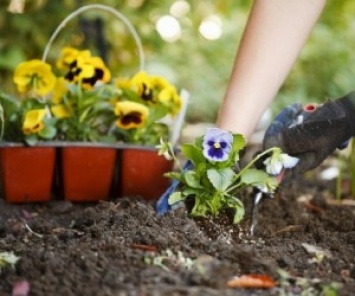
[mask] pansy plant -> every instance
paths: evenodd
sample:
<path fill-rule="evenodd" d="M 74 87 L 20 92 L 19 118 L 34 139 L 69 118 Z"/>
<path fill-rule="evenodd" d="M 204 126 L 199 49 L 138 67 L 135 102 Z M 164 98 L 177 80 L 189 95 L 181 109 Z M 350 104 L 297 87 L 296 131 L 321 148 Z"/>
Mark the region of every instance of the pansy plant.
<path fill-rule="evenodd" d="M 20 63 L 15 71 L 13 80 L 18 92 L 18 97 L 13 97 L 0 92 L 0 104 L 1 136 L 2 140 L 16 142 L 25 142 L 30 145 L 34 145 L 40 140 L 83 141 L 98 142 L 124 142 L 133 144 L 154 145 L 158 144 L 161 137 L 169 138 L 169 125 L 162 121 L 167 117 L 173 118 L 181 109 L 181 100 L 175 87 L 164 78 L 141 71 L 129 78 L 120 78 L 113 79 L 109 69 L 100 57 L 93 56 L 89 50 L 81 50 L 64 46 L 53 70 L 51 65 L 41 60 L 36 59 Z"/>
<path fill-rule="evenodd" d="M 169 136 L 167 125 L 162 123 L 162 119 L 166 117 L 174 117 L 180 111 L 181 105 L 181 99 L 175 87 L 162 77 L 150 75 L 142 70 L 130 78 L 117 80 L 116 84 L 121 93 L 115 104 L 116 125 L 120 129 L 116 131 L 125 142 L 142 144 L 147 145 L 155 145 L 159 143 L 160 138 Z"/>
<path fill-rule="evenodd" d="M 1 108 L 3 113 L 2 124 L 2 130 L 5 132 L 1 135 L 5 141 L 19 142 L 23 141 L 30 145 L 36 144 L 38 140 L 50 140 L 55 138 L 56 134 L 56 127 L 55 129 L 56 120 L 51 115 L 48 105 L 47 99 L 56 84 L 57 79 L 52 70 L 50 65 L 40 60 L 35 59 L 30 61 L 20 63 L 15 70 L 13 80 L 19 94 L 18 98 L 2 93 L 0 94 Z"/>
<path fill-rule="evenodd" d="M 184 157 L 194 165 L 192 169 L 168 173 L 167 176 L 180 182 L 180 190 L 171 194 L 168 201 L 171 206 L 191 196 L 194 198 L 194 205 L 191 211 L 192 216 L 218 215 L 223 209 L 234 208 L 234 223 L 238 223 L 244 217 L 244 207 L 242 202 L 238 197 L 244 188 L 250 186 L 257 187 L 268 193 L 273 193 L 278 185 L 277 176 L 283 168 L 290 168 L 297 164 L 297 159 L 282 153 L 280 149 L 276 147 L 266 150 L 255 157 L 245 166 L 241 169 L 238 169 L 240 152 L 245 148 L 246 142 L 243 136 L 239 134 L 233 134 L 227 131 L 216 128 L 212 128 L 207 130 L 203 136 L 197 138 L 194 143 L 182 144 L 181 151 Z M 178 161 L 171 146 L 167 143 L 162 142 L 159 146 L 161 154 L 166 155 L 168 151 L 174 159 Z M 254 164 L 265 155 L 269 156 L 265 162 L 267 166 L 267 171 L 261 170 L 254 167 Z"/>

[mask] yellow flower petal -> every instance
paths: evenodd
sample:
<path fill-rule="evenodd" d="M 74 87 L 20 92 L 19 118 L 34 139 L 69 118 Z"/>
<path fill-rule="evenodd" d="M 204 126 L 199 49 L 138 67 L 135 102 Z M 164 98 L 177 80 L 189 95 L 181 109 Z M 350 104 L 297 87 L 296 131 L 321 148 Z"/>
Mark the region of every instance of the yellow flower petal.
<path fill-rule="evenodd" d="M 96 83 L 98 81 L 105 83 L 109 82 L 111 79 L 111 74 L 109 70 L 105 65 L 102 59 L 98 57 L 88 57 L 84 55 L 79 55 L 75 61 L 71 66 L 69 72 L 66 77 L 69 81 L 77 83 L 81 83 L 84 88 L 89 88 L 93 87 Z"/>
<path fill-rule="evenodd" d="M 44 125 L 43 120 L 46 114 L 46 110 L 44 109 L 33 109 L 35 110 L 30 110 L 25 114 L 25 118 L 23 123 L 22 130 L 25 135 L 38 133 L 40 131 L 44 128 Z"/>
<path fill-rule="evenodd" d="M 118 117 L 118 121 L 117 119 L 116 124 L 119 128 L 125 129 L 140 128 L 144 126 L 147 120 L 149 115 L 149 108 L 141 104 L 135 102 L 125 101 L 121 102 L 116 103 L 115 109 L 115 113 Z"/>
<path fill-rule="evenodd" d="M 95 73 L 95 69 L 93 65 L 85 63 L 85 62 L 78 59 L 78 68 L 82 69 L 81 70 L 81 72 L 77 75 L 79 80 L 83 80 L 84 79 L 93 77 Z"/>
<path fill-rule="evenodd" d="M 72 47 L 64 47 L 61 52 L 61 56 L 58 60 L 57 63 L 57 67 L 62 70 L 67 70 L 71 67 L 70 66 L 79 56 L 83 58 L 88 58 L 92 55 L 91 54 L 89 50 L 80 51 Z"/>
<path fill-rule="evenodd" d="M 20 63 L 15 70 L 13 81 L 16 84 L 19 92 L 23 93 L 31 91 L 38 95 L 43 96 L 47 95 L 53 89 L 56 82 L 56 76 L 52 72 L 50 65 L 40 60 L 35 59 L 26 62 Z"/>
<path fill-rule="evenodd" d="M 51 111 L 54 116 L 59 119 L 71 117 L 71 113 L 69 109 L 63 104 L 59 104 L 51 107 Z"/>
<path fill-rule="evenodd" d="M 65 77 L 61 77 L 56 80 L 56 83 L 53 90 L 52 102 L 55 104 L 58 104 L 62 102 L 64 95 L 68 92 L 68 88 L 66 86 L 66 82 L 64 78 Z"/>
<path fill-rule="evenodd" d="M 151 78 L 155 87 L 159 89 L 162 89 L 167 88 L 172 86 L 164 77 L 158 76 L 152 76 Z"/>
<path fill-rule="evenodd" d="M 153 82 L 153 81 L 149 75 L 145 72 L 143 71 L 139 71 L 131 80 L 131 86 L 132 90 L 136 91 L 141 98 L 146 101 L 154 101 Z"/>
<path fill-rule="evenodd" d="M 181 107 L 181 99 L 176 90 L 174 86 L 169 86 L 169 87 L 162 89 L 158 96 L 158 100 L 164 105 L 168 107 L 171 115 L 175 115 L 180 111 Z"/>
<path fill-rule="evenodd" d="M 103 82 L 106 83 L 110 81 L 111 79 L 111 74 L 109 70 L 105 65 L 102 59 L 98 57 L 93 57 L 89 59 L 88 58 L 87 62 L 94 66 L 95 70 L 95 75 L 96 75 L 98 80 Z"/>

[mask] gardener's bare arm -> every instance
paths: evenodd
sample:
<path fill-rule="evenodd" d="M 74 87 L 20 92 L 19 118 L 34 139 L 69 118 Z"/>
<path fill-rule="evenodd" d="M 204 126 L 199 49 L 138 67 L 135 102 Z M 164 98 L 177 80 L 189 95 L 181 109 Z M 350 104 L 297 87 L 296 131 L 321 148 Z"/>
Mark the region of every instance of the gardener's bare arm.
<path fill-rule="evenodd" d="M 300 51 L 324 7 L 326 0 L 255 0 L 238 52 L 230 80 L 216 125 L 223 129 L 242 134 L 249 138 L 253 132 L 259 119 L 276 94 L 289 72 Z"/>

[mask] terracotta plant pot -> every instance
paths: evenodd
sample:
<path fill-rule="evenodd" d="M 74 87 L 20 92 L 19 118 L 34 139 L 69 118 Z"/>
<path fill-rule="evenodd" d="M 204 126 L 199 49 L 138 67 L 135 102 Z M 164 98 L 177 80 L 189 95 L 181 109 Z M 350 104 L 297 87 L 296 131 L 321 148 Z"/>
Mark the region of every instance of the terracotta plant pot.
<path fill-rule="evenodd" d="M 0 168 L 2 188 L 4 196 L 6 201 L 18 203 L 23 202 L 44 202 L 50 200 L 53 177 L 54 172 L 56 148 L 52 147 L 4 147 L 0 149 Z"/>
<path fill-rule="evenodd" d="M 120 170 L 119 195 L 123 197 L 130 196 L 138 196 L 148 200 L 157 200 L 170 184 L 170 179 L 163 176 L 163 174 L 172 170 L 174 162 L 166 160 L 163 156 L 159 156 L 156 149 L 123 149 L 121 153 Z"/>
<path fill-rule="evenodd" d="M 91 147 L 64 147 L 61 151 L 61 173 L 64 199 L 79 202 L 90 202 L 107 199 L 109 197 L 116 160 L 117 149 L 113 148 Z"/>

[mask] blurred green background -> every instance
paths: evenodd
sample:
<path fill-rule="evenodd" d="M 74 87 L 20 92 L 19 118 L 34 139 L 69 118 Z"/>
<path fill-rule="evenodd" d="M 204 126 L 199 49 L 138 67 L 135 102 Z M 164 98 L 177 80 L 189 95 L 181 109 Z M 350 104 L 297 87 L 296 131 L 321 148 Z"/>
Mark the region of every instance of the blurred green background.
<path fill-rule="evenodd" d="M 187 0 L 168 1 L 148 0 L 121 0 L 84 1 L 66 0 L 59 1 L 41 0 L 2 0 L 0 4 L 0 86 L 4 91 L 13 92 L 12 73 L 18 63 L 27 59 L 41 58 L 48 39 L 63 19 L 80 6 L 96 3 L 112 6 L 125 15 L 132 23 L 139 34 L 143 44 L 146 61 L 146 69 L 149 73 L 163 75 L 178 86 L 187 89 L 191 94 L 191 98 L 187 120 L 191 122 L 205 121 L 214 122 L 227 84 L 235 54 L 247 17 L 252 1 L 212 0 L 197 1 Z M 321 101 L 328 98 L 341 96 L 355 88 L 355 56 L 353 46 L 355 39 L 355 1 L 328 1 L 327 7 L 288 78 L 271 108 L 276 112 L 289 103 Z M 114 76 L 129 76 L 139 69 L 139 61 L 136 53 L 134 40 L 124 24 L 113 15 L 102 11 L 88 11 L 71 21 L 61 32 L 51 48 L 48 61 L 53 62 L 58 58 L 61 47 L 68 45 L 91 49 L 106 60 Z"/>

